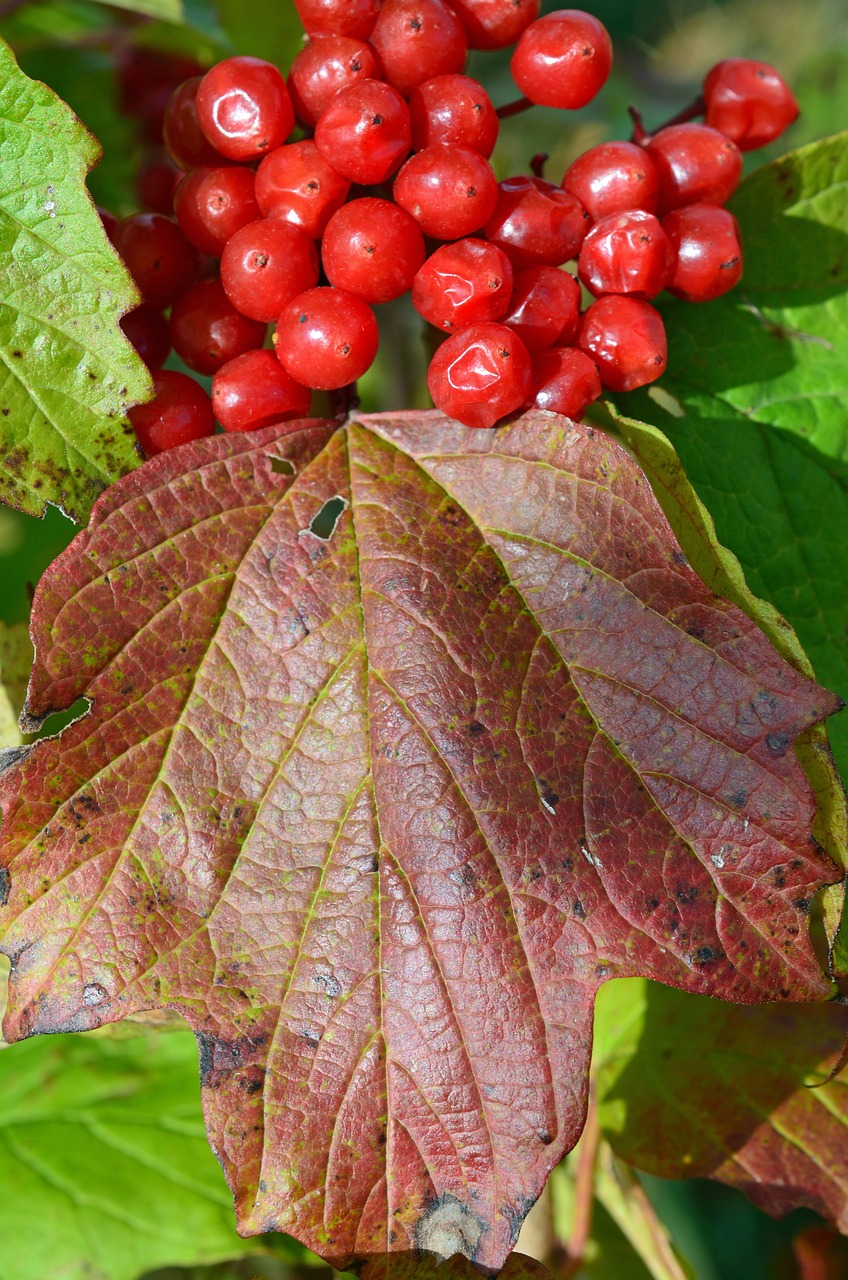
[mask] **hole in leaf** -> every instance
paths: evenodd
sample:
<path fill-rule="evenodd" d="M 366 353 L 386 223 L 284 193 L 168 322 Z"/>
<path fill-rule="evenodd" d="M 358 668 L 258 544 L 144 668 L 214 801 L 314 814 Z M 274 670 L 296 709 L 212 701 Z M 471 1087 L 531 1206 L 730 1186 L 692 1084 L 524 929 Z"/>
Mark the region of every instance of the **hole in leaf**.
<path fill-rule="evenodd" d="M 272 472 L 278 474 L 284 474 L 290 476 L 295 475 L 295 467 L 289 459 L 276 457 L 270 454 L 270 463 Z"/>
<path fill-rule="evenodd" d="M 325 501 L 309 525 L 309 531 L 322 540 L 329 540 L 335 531 L 339 519 L 349 504 L 347 500 L 337 495 Z"/>
<path fill-rule="evenodd" d="M 38 732 L 38 738 L 55 736 L 71 724 L 89 712 L 91 705 L 91 701 L 84 697 L 80 697 L 66 710 L 49 713 L 39 725 Z"/>

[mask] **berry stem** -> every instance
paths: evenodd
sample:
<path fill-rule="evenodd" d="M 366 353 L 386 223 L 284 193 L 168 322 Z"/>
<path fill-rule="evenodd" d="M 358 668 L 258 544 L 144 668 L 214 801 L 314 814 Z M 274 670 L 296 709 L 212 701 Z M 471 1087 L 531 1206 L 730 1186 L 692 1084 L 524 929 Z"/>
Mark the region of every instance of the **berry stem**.
<path fill-rule="evenodd" d="M 499 119 L 505 119 L 525 111 L 529 109 L 535 105 L 528 97 L 522 97 L 502 106 L 496 110 L 496 114 Z"/>
<path fill-rule="evenodd" d="M 334 416 L 345 421 L 360 405 L 360 398 L 358 394 L 356 381 L 355 382 L 330 391 L 329 396 Z"/>
<path fill-rule="evenodd" d="M 534 176 L 540 179 L 544 179 L 544 168 L 546 163 L 550 157 L 549 153 L 545 151 L 541 151 L 533 156 L 530 161 L 530 169 Z"/>
<path fill-rule="evenodd" d="M 634 128 L 630 139 L 634 144 L 642 146 L 655 134 L 661 130 L 680 124 L 686 123 L 703 115 L 706 109 L 705 101 L 702 95 L 698 95 L 692 102 L 660 125 L 650 133 L 645 130 L 641 114 L 635 106 L 629 106 L 628 111 L 634 123 Z"/>

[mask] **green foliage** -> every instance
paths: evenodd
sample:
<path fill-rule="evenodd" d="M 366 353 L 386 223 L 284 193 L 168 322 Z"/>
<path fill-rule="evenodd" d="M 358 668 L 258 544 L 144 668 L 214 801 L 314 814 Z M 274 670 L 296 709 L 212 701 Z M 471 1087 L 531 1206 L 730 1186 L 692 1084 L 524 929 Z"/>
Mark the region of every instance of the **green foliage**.
<path fill-rule="evenodd" d="M 17 725 L 18 716 L 23 706 L 25 691 L 33 656 L 32 647 L 26 626 L 20 623 L 9 627 L 0 620 L 0 749 L 19 746 L 22 741 L 22 735 Z"/>

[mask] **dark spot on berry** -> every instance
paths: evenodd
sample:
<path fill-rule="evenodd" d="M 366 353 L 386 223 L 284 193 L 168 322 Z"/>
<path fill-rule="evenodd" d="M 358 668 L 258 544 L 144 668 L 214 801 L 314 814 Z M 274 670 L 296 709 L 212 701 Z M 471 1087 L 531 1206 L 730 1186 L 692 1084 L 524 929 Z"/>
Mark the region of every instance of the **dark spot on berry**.
<path fill-rule="evenodd" d="M 739 259 L 738 255 L 731 259 L 724 262 L 720 264 L 720 269 L 727 269 L 735 267 L 738 263 Z"/>
<path fill-rule="evenodd" d="M 302 324 L 307 322 L 308 317 L 306 313 L 302 313 L 298 318 L 298 322 Z"/>
<path fill-rule="evenodd" d="M 475 188 L 477 187 L 471 186 L 467 188 L 466 194 L 470 198 L 475 197 L 477 193 Z"/>
<path fill-rule="evenodd" d="M 349 65 L 351 73 L 358 73 L 361 69 L 362 64 L 357 59 L 353 59 Z"/>
<path fill-rule="evenodd" d="M 378 126 L 383 123 L 384 117 L 380 114 L 375 114 L 371 121 L 373 125 Z"/>

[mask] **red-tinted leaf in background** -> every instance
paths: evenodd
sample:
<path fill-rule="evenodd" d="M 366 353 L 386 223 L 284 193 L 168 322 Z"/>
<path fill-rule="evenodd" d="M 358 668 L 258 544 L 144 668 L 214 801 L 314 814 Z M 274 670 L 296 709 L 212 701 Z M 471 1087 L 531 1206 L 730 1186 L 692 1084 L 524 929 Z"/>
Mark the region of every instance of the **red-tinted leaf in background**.
<path fill-rule="evenodd" d="M 812 796 L 791 747 L 795 734 L 833 709 L 837 701 L 788 667 L 739 610 L 713 597 L 687 566 L 641 472 L 606 436 L 542 414 L 495 433 L 468 431 L 429 413 L 213 438 L 160 457 L 107 491 L 85 530 L 42 579 L 33 612 L 37 659 L 28 699 L 33 718 L 88 695 L 91 713 L 33 752 L 4 778 L 4 854 L 10 877 L 5 946 L 14 962 L 6 1036 L 90 1027 L 155 1004 L 180 1009 L 199 1035 L 207 1126 L 234 1190 L 241 1230 L 284 1229 L 333 1259 L 416 1247 L 500 1266 L 551 1167 L 576 1140 L 584 1118 L 593 996 L 604 978 L 633 973 L 744 1001 L 817 998 L 828 990 L 806 936 L 810 897 L 837 873 L 811 840 Z M 339 518 L 322 539 L 310 526 L 332 500 Z"/>

